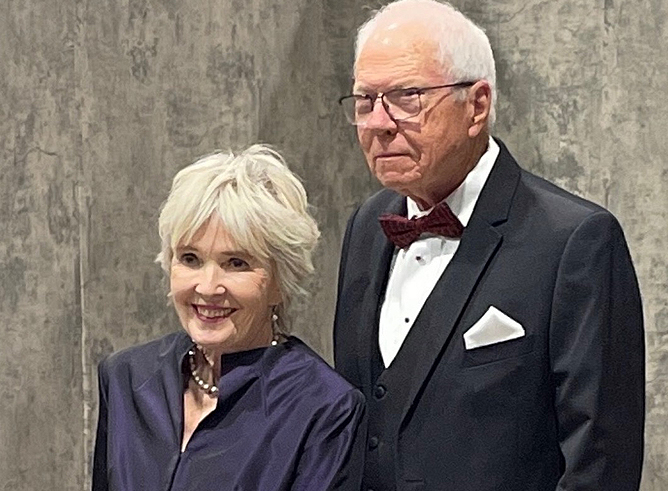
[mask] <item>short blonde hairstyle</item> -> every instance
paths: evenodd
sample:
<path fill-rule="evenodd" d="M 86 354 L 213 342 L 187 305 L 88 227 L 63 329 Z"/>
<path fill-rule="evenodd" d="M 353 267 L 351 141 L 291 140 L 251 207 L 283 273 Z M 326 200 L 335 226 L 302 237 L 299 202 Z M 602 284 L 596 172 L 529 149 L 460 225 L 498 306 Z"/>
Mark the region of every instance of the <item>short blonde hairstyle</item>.
<path fill-rule="evenodd" d="M 289 322 L 289 308 L 294 299 L 306 295 L 305 283 L 313 271 L 312 254 L 320 234 L 314 218 L 309 214 L 306 191 L 298 178 L 289 170 L 282 156 L 268 146 L 257 144 L 237 155 L 230 153 L 214 153 L 200 159 L 178 172 L 174 179 L 170 193 L 162 208 L 159 220 L 159 233 L 163 247 L 156 260 L 168 274 L 175 249 L 179 244 L 188 243 L 202 226 L 215 214 L 221 218 L 226 230 L 236 245 L 268 266 L 274 275 L 282 295 L 282 304 L 277 307 L 281 330 L 285 330 Z"/>

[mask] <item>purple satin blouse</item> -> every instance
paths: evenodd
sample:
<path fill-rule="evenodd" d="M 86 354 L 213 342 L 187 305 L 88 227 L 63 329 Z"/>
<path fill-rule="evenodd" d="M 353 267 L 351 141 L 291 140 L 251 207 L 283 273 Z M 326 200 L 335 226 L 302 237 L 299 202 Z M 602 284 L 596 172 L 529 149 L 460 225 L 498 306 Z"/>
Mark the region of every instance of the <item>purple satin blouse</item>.
<path fill-rule="evenodd" d="M 325 363 L 321 358 L 297 338 L 291 337 L 283 344 L 223 356 L 217 408 L 197 426 L 184 452 L 180 452 L 183 429 L 183 395 L 188 376 L 186 354 L 192 343 L 186 333 L 180 332 L 110 355 L 99 366 L 100 403 L 93 472 L 93 491 L 209 491 L 238 490 L 259 491 L 347 489 L 359 491 L 363 448 L 357 430 L 364 411 L 363 396 Z"/>

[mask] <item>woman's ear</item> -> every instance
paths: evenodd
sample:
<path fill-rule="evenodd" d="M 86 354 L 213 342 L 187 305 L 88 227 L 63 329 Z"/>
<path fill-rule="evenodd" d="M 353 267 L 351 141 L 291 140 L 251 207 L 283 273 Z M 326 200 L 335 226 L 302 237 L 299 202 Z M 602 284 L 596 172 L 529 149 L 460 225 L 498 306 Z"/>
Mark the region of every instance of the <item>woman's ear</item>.
<path fill-rule="evenodd" d="M 280 288 L 276 280 L 275 276 L 273 276 L 269 285 L 268 284 L 268 289 L 267 293 L 268 297 L 268 304 L 273 307 L 276 307 L 283 302 L 283 296 Z"/>

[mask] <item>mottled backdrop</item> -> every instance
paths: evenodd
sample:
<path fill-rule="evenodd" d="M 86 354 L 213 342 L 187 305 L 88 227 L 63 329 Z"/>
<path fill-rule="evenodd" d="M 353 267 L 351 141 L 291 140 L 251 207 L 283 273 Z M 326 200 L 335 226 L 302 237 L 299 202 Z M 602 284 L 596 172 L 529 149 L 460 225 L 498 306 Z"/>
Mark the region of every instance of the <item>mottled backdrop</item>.
<path fill-rule="evenodd" d="M 214 149 L 239 149 L 255 141 L 274 143 L 304 180 L 323 232 L 313 296 L 297 327 L 298 333 L 331 360 L 330 334 L 339 246 L 349 211 L 376 187 L 334 101 L 350 88 L 353 31 L 378 4 L 348 0 L 203 0 L 195 3 L 178 0 L 1 0 L 0 9 L 0 251 L 0 490 L 87 490 L 96 410 L 96 363 L 107 353 L 179 328 L 166 303 L 164 275 L 153 261 L 158 248 L 156 218 L 175 170 Z M 486 29 L 496 52 L 499 76 L 498 134 L 525 167 L 613 210 L 624 226 L 640 278 L 645 305 L 648 350 L 647 453 L 642 491 L 668 490 L 668 260 L 665 252 L 668 233 L 668 95 L 668 3 L 663 0 L 461 0 L 453 2 Z"/>

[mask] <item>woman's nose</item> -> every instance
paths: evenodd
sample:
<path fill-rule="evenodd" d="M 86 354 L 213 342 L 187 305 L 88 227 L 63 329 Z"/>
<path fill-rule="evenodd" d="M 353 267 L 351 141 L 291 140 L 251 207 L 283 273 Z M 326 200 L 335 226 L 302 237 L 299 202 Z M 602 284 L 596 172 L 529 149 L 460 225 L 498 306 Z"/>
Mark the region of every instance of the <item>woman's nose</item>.
<path fill-rule="evenodd" d="M 196 292 L 203 295 L 219 295 L 225 293 L 226 289 L 224 283 L 225 273 L 218 265 L 208 264 L 200 269 L 195 288 Z"/>

